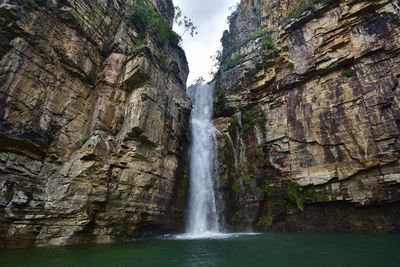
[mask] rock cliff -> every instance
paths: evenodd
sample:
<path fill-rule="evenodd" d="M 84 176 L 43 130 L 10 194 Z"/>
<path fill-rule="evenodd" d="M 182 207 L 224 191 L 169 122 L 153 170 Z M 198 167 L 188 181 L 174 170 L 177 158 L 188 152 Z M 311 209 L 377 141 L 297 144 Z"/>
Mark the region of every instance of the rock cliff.
<path fill-rule="evenodd" d="M 304 0 L 242 0 L 236 11 L 229 17 L 230 29 L 224 33 L 222 40 L 223 50 L 219 57 L 221 67 L 215 78 L 215 124 L 219 131 L 219 190 L 222 196 L 222 210 L 228 228 L 236 230 L 299 230 L 369 232 L 400 232 L 400 85 L 400 1 L 380 0 L 326 0 L 322 1 Z"/>
<path fill-rule="evenodd" d="M 187 170 L 188 120 L 191 106 L 185 92 L 188 69 L 185 54 L 167 32 L 162 36 L 147 25 L 133 9 L 132 0 L 3 0 L 0 7 L 0 247 L 63 245 L 82 243 L 102 243 L 181 230 L 187 190 Z M 221 206 L 227 228 L 233 230 L 264 230 L 380 232 L 400 232 L 400 89 L 400 1 L 388 0 L 293 0 L 242 0 L 237 10 L 229 17 L 230 28 L 222 37 L 223 50 L 219 56 L 220 68 L 215 79 L 215 124 L 220 133 L 218 139 L 218 188 Z M 170 30 L 173 21 L 174 9 L 171 0 L 151 0 L 151 9 L 162 17 Z"/>
<path fill-rule="evenodd" d="M 175 44 L 161 42 L 150 32 L 146 31 L 144 23 L 131 14 L 132 0 L 3 0 L 0 5 L 0 247 L 44 245 L 62 245 L 92 242 L 100 243 L 180 230 L 182 222 L 182 211 L 186 202 L 186 152 L 188 136 L 187 127 L 190 105 L 185 90 L 188 68 L 184 52 Z M 171 28 L 174 12 L 172 1 L 153 0 L 152 6 Z"/>

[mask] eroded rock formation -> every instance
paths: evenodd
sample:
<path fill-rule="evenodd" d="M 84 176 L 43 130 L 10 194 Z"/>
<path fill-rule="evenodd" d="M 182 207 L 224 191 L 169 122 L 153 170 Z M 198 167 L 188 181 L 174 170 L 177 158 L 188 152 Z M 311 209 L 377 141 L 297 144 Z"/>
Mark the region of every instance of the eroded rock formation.
<path fill-rule="evenodd" d="M 153 36 L 145 34 L 142 24 L 130 16 L 128 11 L 131 1 L 119 0 L 110 1 L 66 0 L 39 1 L 7 0 L 0 3 L 0 233 L 0 247 L 43 245 L 62 245 L 89 242 L 107 242 L 180 229 L 182 222 L 182 209 L 186 202 L 186 166 L 187 126 L 191 106 L 185 91 L 188 68 L 184 53 L 178 46 L 158 43 Z M 174 10 L 171 0 L 152 3 L 171 26 Z"/>
<path fill-rule="evenodd" d="M 379 0 L 367 1 L 248 0 L 244 0 L 230 18 L 230 31 L 224 33 L 222 40 L 224 48 L 221 58 L 221 68 L 216 77 L 216 114 L 215 124 L 221 133 L 219 140 L 219 189 L 223 196 L 223 211 L 227 224 L 231 229 L 344 231 L 361 232 L 400 232 L 400 107 L 400 1 Z"/>

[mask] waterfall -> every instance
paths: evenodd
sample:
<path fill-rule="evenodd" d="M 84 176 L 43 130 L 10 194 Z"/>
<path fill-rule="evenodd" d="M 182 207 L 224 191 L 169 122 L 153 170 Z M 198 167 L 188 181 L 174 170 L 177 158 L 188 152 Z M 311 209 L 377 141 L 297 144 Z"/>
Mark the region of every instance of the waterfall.
<path fill-rule="evenodd" d="M 190 157 L 190 182 L 189 201 L 187 223 L 187 235 L 196 236 L 211 236 L 219 232 L 218 217 L 216 206 L 216 199 L 214 189 L 214 181 L 213 177 L 215 165 L 216 137 L 216 130 L 212 124 L 213 98 L 213 88 L 208 85 L 197 85 L 188 89 L 188 94 L 192 101 L 193 107 L 191 117 L 191 121 L 192 139 Z"/>
<path fill-rule="evenodd" d="M 217 211 L 214 175 L 216 166 L 216 153 L 217 149 L 216 142 L 216 135 L 217 131 L 212 123 L 213 101 L 213 89 L 210 85 L 199 84 L 188 88 L 188 94 L 193 103 L 193 107 L 190 119 L 192 135 L 190 154 L 190 172 L 189 197 L 186 233 L 174 236 L 172 238 L 181 239 L 196 239 L 227 238 L 242 235 L 252 235 L 256 233 L 223 233 L 221 228 Z M 234 156 L 238 159 L 238 155 Z M 234 149 L 232 141 L 232 148 Z"/>

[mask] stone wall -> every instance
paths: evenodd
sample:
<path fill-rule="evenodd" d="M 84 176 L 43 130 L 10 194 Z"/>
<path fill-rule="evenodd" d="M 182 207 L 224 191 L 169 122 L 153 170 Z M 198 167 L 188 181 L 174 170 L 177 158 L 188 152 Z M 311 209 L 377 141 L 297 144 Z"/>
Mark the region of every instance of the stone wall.
<path fill-rule="evenodd" d="M 400 1 L 379 0 L 375 1 L 331 1 L 243 0 L 236 11 L 230 18 L 230 31 L 224 33 L 223 61 L 215 80 L 215 124 L 220 131 L 219 144 L 219 189 L 222 195 L 222 208 L 228 228 L 238 230 L 296 230 L 366 232 L 400 232 L 400 141 L 399 137 L 400 115 Z"/>
<path fill-rule="evenodd" d="M 144 33 L 142 25 L 127 14 L 127 10 L 132 1 L 116 0 L 62 0 L 41 1 L 5 0 L 0 5 L 0 235 L 0 247 L 59 245 L 93 242 L 101 243 L 180 230 L 182 226 L 182 211 L 186 202 L 186 151 L 188 140 L 187 125 L 191 106 L 185 91 L 188 68 L 184 52 L 177 46 L 157 43 L 155 37 Z M 171 25 L 174 14 L 172 0 L 154 1 L 154 5 Z"/>

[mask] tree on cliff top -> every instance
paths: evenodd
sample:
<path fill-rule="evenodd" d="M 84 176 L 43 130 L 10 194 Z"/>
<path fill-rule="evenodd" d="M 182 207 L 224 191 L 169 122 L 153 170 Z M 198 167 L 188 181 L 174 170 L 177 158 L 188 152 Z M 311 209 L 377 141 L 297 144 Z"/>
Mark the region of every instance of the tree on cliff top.
<path fill-rule="evenodd" d="M 132 5 L 129 7 L 128 14 L 136 18 L 142 22 L 145 28 L 145 30 L 152 34 L 156 39 L 156 41 L 162 44 L 179 45 L 182 39 L 182 36 L 188 31 L 192 37 L 197 34 L 196 27 L 193 23 L 187 16 L 183 16 L 180 7 L 175 7 L 176 12 L 174 20 L 177 25 L 184 27 L 185 31 L 180 35 L 173 31 L 165 20 L 162 16 L 148 0 L 134 0 Z"/>

